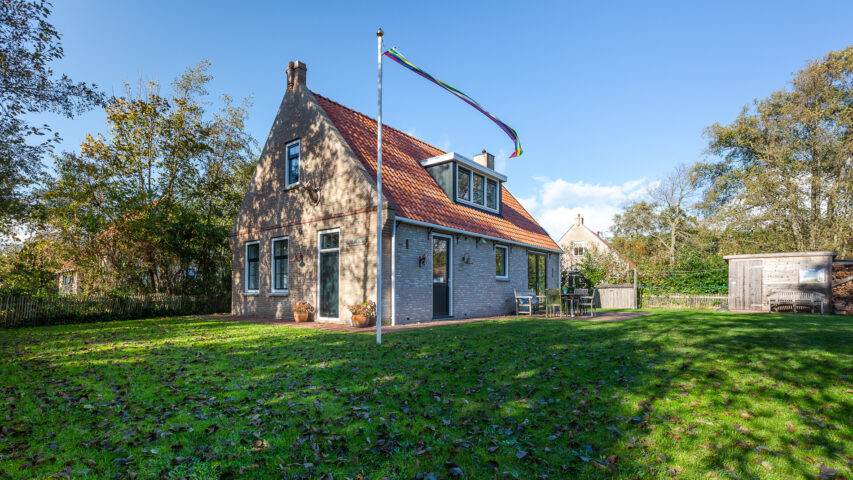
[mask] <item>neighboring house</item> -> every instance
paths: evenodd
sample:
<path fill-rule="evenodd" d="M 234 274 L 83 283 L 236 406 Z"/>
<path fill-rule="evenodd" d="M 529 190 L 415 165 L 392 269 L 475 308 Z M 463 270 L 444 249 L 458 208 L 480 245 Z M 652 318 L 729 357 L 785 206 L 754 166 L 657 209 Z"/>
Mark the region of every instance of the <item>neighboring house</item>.
<path fill-rule="evenodd" d="M 74 259 L 69 259 L 60 269 L 56 271 L 58 291 L 60 295 L 75 295 L 79 293 L 79 281 L 76 264 L 75 264 Z"/>
<path fill-rule="evenodd" d="M 350 316 L 344 306 L 376 299 L 376 120 L 313 93 L 306 86 L 306 65 L 292 61 L 287 68 L 287 88 L 231 233 L 233 286 L 232 311 L 235 315 L 292 318 L 291 306 L 299 300 L 310 301 L 317 309 L 315 320 L 349 324 Z M 559 247 L 505 188 L 506 177 L 494 170 L 494 157 L 484 152 L 470 159 L 455 153 L 447 153 L 392 128 L 383 126 L 383 323 L 402 324 L 448 317 L 461 318 L 511 313 L 514 309 L 513 290 L 555 288 L 559 286 Z"/>
<path fill-rule="evenodd" d="M 626 269 L 631 268 L 635 268 L 633 264 L 625 258 L 597 233 L 586 226 L 582 216 L 578 214 L 574 225 L 570 227 L 557 243 L 564 251 L 562 259 L 562 271 L 571 271 L 576 270 L 577 266 L 584 258 L 586 253 L 594 254 L 595 253 L 606 255 L 614 255 L 624 264 Z"/>

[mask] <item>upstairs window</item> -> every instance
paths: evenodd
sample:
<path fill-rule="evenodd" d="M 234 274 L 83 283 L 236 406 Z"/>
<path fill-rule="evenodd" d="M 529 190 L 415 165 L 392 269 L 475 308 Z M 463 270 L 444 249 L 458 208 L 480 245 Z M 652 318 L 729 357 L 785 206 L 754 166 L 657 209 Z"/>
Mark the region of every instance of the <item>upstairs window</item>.
<path fill-rule="evenodd" d="M 251 243 L 247 243 L 245 252 L 246 266 L 245 264 L 246 272 L 246 292 L 258 292 L 259 288 L 259 242 L 255 242 Z"/>
<path fill-rule="evenodd" d="M 471 196 L 470 191 L 471 175 L 470 171 L 459 167 L 457 177 L 457 195 L 460 200 L 470 201 Z"/>
<path fill-rule="evenodd" d="M 289 246 L 287 237 L 272 240 L 272 283 L 274 292 L 286 292 L 288 289 L 288 256 Z"/>
<path fill-rule="evenodd" d="M 573 242 L 572 247 L 572 252 L 575 257 L 579 257 L 583 256 L 585 252 L 584 247 L 584 242 Z"/>
<path fill-rule="evenodd" d="M 457 200 L 461 202 L 477 206 L 494 211 L 498 211 L 499 199 L 498 182 L 480 174 L 460 166 L 457 170 Z"/>
<path fill-rule="evenodd" d="M 487 180 L 486 195 L 486 207 L 497 211 L 497 182 L 492 179 Z"/>
<path fill-rule="evenodd" d="M 480 205 L 484 205 L 485 191 L 485 179 L 482 175 L 474 174 L 473 179 L 473 203 Z"/>
<path fill-rule="evenodd" d="M 298 184 L 300 177 L 300 144 L 298 140 L 286 145 L 286 187 Z"/>

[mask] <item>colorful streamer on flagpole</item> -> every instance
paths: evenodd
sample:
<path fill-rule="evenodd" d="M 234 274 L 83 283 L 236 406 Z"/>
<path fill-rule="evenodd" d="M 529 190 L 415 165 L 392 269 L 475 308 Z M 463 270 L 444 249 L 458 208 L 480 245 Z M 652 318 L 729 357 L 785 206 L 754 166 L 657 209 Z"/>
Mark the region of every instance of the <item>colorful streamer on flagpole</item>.
<path fill-rule="evenodd" d="M 417 74 L 445 89 L 470 105 L 479 111 L 499 126 L 514 142 L 514 151 L 510 158 L 521 155 L 522 151 L 517 133 L 510 127 L 486 110 L 470 97 L 453 87 L 432 76 L 421 69 L 414 65 L 393 47 L 384 53 L 384 55 Z"/>

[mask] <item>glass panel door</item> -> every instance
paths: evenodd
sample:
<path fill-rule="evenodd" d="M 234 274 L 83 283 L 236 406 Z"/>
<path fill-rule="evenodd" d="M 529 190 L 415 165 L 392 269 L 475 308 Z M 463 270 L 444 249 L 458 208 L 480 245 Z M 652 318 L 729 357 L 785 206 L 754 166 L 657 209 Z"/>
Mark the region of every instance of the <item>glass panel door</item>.
<path fill-rule="evenodd" d="M 325 318 L 338 318 L 339 312 L 339 232 L 320 234 L 319 257 L 319 316 Z"/>
<path fill-rule="evenodd" d="M 544 254 L 532 253 L 528 253 L 528 288 L 536 294 L 539 295 L 543 295 L 546 287 L 546 258 Z"/>
<path fill-rule="evenodd" d="M 449 306 L 450 306 L 450 267 L 449 263 L 450 257 L 450 240 L 445 237 L 433 237 L 433 317 L 449 316 L 450 312 Z"/>

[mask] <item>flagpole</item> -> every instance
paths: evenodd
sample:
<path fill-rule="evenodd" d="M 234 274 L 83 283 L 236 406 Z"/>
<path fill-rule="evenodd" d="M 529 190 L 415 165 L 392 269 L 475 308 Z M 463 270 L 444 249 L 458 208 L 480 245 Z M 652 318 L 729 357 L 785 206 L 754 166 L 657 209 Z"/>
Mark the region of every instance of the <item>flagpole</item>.
<path fill-rule="evenodd" d="M 376 340 L 378 345 L 381 345 L 382 299 L 382 58 L 383 32 L 381 28 L 377 30 L 378 66 L 378 96 L 377 135 L 377 291 L 376 314 Z"/>

